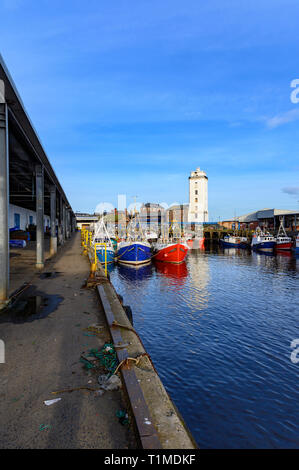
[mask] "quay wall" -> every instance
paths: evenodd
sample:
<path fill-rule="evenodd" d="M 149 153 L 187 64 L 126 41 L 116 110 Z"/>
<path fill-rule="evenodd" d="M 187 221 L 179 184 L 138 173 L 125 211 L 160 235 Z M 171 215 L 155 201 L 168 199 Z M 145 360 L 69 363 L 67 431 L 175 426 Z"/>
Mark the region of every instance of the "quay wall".
<path fill-rule="evenodd" d="M 197 445 L 193 437 L 187 427 L 182 417 L 172 401 L 160 379 L 155 367 L 145 349 L 137 332 L 131 331 L 134 330 L 128 318 L 120 299 L 111 283 L 106 277 L 102 266 L 98 264 L 95 276 L 104 281 L 98 288 L 99 296 L 102 303 L 110 333 L 113 337 L 116 327 L 121 336 L 123 345 L 126 345 L 127 356 L 131 358 L 140 358 L 137 365 L 132 361 L 120 368 L 120 372 L 128 405 L 128 411 L 133 422 L 133 426 L 137 435 L 140 423 L 136 425 L 136 420 L 140 419 L 140 413 L 143 410 L 136 410 L 136 397 L 140 392 L 144 399 L 148 414 L 147 419 L 155 429 L 158 439 L 160 443 L 160 447 L 152 443 L 150 436 L 141 436 L 141 447 L 146 448 L 179 449 L 196 449 Z M 133 368 L 137 379 L 137 383 L 133 391 L 127 389 L 125 374 L 129 368 Z M 111 325 L 111 312 L 116 323 L 125 327 L 124 328 Z M 100 298 L 104 296 L 106 301 Z M 148 445 L 144 445 L 148 440 Z M 180 386 L 179 380 L 177 386 Z"/>

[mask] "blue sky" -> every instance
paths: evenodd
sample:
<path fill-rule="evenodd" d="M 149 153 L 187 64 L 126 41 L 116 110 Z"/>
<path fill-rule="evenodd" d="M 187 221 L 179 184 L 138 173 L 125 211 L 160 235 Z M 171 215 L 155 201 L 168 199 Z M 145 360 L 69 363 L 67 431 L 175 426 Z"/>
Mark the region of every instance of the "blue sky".
<path fill-rule="evenodd" d="M 188 202 L 188 178 L 190 171 L 199 166 L 207 172 L 209 179 L 209 205 L 210 219 L 227 218 L 264 207 L 294 209 L 299 208 L 299 105 L 291 102 L 291 81 L 299 77 L 299 45 L 298 36 L 299 2 L 295 0 L 232 0 L 225 2 L 218 0 L 163 0 L 67 1 L 0 0 L 0 42 L 2 54 L 53 166 L 66 192 L 74 210 L 93 211 L 98 204 L 105 201 L 117 204 L 117 194 L 126 194 L 129 203 L 138 195 L 137 201 L 166 202 Z"/>

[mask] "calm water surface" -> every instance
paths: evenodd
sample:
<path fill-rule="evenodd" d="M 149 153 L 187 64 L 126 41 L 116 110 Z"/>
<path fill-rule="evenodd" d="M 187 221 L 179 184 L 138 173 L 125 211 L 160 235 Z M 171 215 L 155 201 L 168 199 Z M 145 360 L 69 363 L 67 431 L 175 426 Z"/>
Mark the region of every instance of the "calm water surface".
<path fill-rule="evenodd" d="M 111 281 L 124 299 L 124 303 L 132 307 L 134 324 L 153 360 L 166 389 L 179 409 L 198 444 L 202 448 L 299 448 L 299 365 L 290 361 L 290 342 L 299 336 L 298 316 L 299 312 L 299 257 L 285 255 L 269 256 L 262 254 L 251 254 L 243 250 L 230 249 L 216 252 L 189 251 L 186 262 L 178 266 L 163 263 L 147 265 L 139 269 L 121 266 L 111 268 Z"/>

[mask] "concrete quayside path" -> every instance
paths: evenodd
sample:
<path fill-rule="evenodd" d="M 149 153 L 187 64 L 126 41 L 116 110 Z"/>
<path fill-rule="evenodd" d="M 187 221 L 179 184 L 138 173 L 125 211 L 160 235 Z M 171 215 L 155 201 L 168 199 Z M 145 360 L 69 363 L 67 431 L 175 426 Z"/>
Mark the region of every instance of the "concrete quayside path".
<path fill-rule="evenodd" d="M 127 426 L 120 423 L 116 413 L 124 408 L 121 390 L 107 391 L 102 395 L 93 391 L 84 389 L 56 394 L 50 392 L 82 387 L 99 388 L 97 373 L 85 369 L 79 358 L 91 348 L 99 348 L 110 340 L 101 305 L 94 290 L 85 289 L 83 285 L 89 274 L 89 262 L 81 253 L 80 234 L 76 233 L 71 239 L 66 242 L 55 257 L 47 261 L 43 271 L 30 276 L 30 270 L 25 271 L 22 282 L 30 281 L 32 285 L 27 290 L 27 294 L 36 305 L 45 305 L 35 314 L 29 311 L 14 309 L 10 312 L 0 313 L 0 338 L 5 342 L 5 363 L 0 365 L 0 448 L 90 448 L 121 449 L 135 446 L 132 435 Z M 102 333 L 96 337 L 83 330 L 93 324 L 100 325 Z M 47 407 L 43 401 L 62 398 L 57 402 Z"/>

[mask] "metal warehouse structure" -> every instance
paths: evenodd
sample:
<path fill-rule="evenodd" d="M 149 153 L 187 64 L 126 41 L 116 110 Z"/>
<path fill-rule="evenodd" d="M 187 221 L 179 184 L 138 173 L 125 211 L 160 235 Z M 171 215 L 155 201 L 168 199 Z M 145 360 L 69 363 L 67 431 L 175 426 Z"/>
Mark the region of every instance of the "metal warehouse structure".
<path fill-rule="evenodd" d="M 1 55 L 0 56 L 0 307 L 7 302 L 9 289 L 9 205 L 13 204 L 25 209 L 35 211 L 36 217 L 36 268 L 44 268 L 44 214 L 48 214 L 50 221 L 50 254 L 55 254 L 57 250 L 57 234 L 59 234 L 59 243 L 63 243 L 75 229 L 75 216 L 67 198 L 50 163 L 18 93 Z"/>
<path fill-rule="evenodd" d="M 99 218 L 99 216 L 82 213 L 75 213 L 76 221 L 77 228 L 80 230 L 85 228 L 89 228 L 92 224 L 98 222 Z"/>

